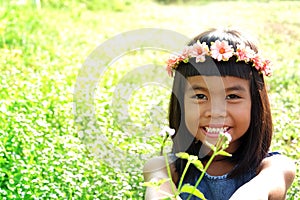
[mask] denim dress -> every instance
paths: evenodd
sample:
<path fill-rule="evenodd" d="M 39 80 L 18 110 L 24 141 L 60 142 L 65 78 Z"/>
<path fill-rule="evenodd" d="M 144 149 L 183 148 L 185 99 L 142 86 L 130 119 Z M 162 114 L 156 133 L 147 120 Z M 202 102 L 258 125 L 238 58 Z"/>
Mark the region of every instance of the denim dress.
<path fill-rule="evenodd" d="M 256 174 L 255 170 L 249 170 L 248 172 L 241 175 L 237 177 L 232 178 L 228 178 L 228 174 L 227 174 L 220 176 L 212 176 L 206 173 L 197 188 L 202 192 L 207 200 L 228 200 L 238 188 L 246 183 L 256 176 Z M 182 193 L 180 196 L 183 200 L 188 198 L 189 194 L 187 193 Z M 199 176 L 195 177 L 195 179 L 191 182 L 188 184 L 195 185 L 200 175 L 200 173 L 199 172 Z M 280 153 L 274 152 L 267 154 L 267 157 Z M 189 199 L 194 200 L 199 200 L 199 198 L 195 196 L 193 196 Z M 184 184 L 187 182 L 183 183 Z"/>

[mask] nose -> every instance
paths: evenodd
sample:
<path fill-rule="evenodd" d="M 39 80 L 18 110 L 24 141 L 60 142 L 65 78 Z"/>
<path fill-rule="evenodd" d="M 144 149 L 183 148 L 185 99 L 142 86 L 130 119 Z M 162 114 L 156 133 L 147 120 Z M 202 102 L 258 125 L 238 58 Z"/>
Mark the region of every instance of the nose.
<path fill-rule="evenodd" d="M 206 111 L 205 114 L 206 117 L 209 117 L 213 119 L 218 118 L 225 118 L 227 116 L 227 112 L 226 103 L 224 100 L 218 100 L 216 99 L 212 101 L 211 102 L 208 106 Z"/>

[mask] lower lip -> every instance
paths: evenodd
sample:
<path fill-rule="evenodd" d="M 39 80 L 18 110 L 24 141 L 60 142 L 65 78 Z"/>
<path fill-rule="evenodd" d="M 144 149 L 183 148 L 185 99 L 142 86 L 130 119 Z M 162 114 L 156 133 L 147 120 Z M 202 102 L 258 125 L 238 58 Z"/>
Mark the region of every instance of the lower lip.
<path fill-rule="evenodd" d="M 207 137 L 214 138 L 218 138 L 219 134 L 220 133 L 215 133 L 205 132 L 205 134 Z"/>

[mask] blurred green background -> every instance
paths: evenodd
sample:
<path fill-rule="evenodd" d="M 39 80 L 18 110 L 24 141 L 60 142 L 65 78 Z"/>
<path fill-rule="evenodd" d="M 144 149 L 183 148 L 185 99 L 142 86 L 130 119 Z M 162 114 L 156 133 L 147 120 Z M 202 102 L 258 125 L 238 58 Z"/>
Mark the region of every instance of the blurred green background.
<path fill-rule="evenodd" d="M 135 29 L 148 28 L 168 29 L 191 38 L 208 28 L 224 26 L 236 27 L 246 30 L 257 39 L 264 55 L 274 62 L 274 75 L 267 79 L 274 120 L 274 134 L 272 149 L 288 156 L 296 162 L 297 168 L 296 178 L 287 195 L 287 199 L 300 199 L 300 141 L 298 137 L 300 126 L 299 116 L 300 110 L 300 2 L 294 1 L 217 1 L 141 0 L 93 0 L 89 1 L 69 0 L 65 1 L 55 0 L 39 0 L 8 1 L 2 0 L 0 4 L 0 137 L 0 199 L 143 199 L 144 188 L 141 184 L 143 180 L 141 168 L 146 159 L 158 153 L 161 139 L 158 135 L 159 130 L 166 124 L 169 89 L 150 84 L 135 90 L 126 103 L 130 114 L 130 119 L 123 119 L 110 108 L 115 88 L 126 74 L 137 67 L 151 63 L 162 66 L 168 56 L 166 52 L 155 50 L 141 50 L 129 53 L 112 62 L 101 78 L 95 91 L 95 114 L 97 122 L 93 131 L 96 134 L 101 132 L 112 146 L 118 146 L 124 154 L 147 155 L 136 160 L 125 170 L 110 166 L 105 160 L 97 158 L 83 140 L 79 125 L 75 123 L 73 111 L 73 95 L 77 76 L 85 60 L 96 47 L 118 34 Z M 141 76 L 125 87 L 130 88 L 134 81 L 141 81 L 145 77 Z"/>

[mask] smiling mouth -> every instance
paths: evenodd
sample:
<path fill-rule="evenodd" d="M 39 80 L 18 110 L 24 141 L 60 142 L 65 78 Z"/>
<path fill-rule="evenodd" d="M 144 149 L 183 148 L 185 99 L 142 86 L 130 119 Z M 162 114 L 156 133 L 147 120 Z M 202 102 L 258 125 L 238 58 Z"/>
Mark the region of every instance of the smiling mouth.
<path fill-rule="evenodd" d="M 229 132 L 227 131 L 231 128 L 229 127 L 222 127 L 218 128 L 212 127 L 203 127 L 203 131 L 204 130 L 206 136 L 214 138 L 219 136 L 220 133 Z"/>

